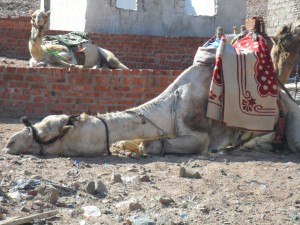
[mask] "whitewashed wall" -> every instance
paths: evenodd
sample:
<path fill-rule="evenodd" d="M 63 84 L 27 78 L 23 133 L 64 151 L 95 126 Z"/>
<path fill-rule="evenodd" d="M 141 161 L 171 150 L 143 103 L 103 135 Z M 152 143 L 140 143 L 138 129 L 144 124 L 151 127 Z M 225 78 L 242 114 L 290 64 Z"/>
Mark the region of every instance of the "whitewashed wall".
<path fill-rule="evenodd" d="M 135 0 L 130 0 L 126 6 L 124 0 L 50 0 L 50 8 L 52 12 L 50 23 L 50 28 L 57 30 L 71 30 L 91 32 L 112 33 L 121 33 L 170 36 L 212 36 L 215 32 L 216 27 L 222 26 L 227 33 L 232 33 L 232 26 L 239 26 L 244 23 L 246 15 L 246 0 Z M 131 10 L 126 10 L 127 5 L 131 9 L 135 6 L 136 1 L 136 9 Z M 197 9 L 191 8 L 191 5 L 197 5 Z M 200 2 L 204 6 L 199 8 Z"/>

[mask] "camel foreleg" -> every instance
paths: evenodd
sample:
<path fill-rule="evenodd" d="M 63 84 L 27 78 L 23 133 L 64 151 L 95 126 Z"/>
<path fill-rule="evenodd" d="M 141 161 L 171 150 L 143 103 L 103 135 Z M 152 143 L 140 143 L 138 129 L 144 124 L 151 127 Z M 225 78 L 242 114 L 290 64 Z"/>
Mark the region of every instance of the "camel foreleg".
<path fill-rule="evenodd" d="M 210 139 L 208 134 L 206 133 L 196 133 L 198 134 L 194 134 L 176 137 L 171 139 L 167 139 L 167 141 L 155 140 L 149 140 L 143 141 L 140 145 L 140 151 L 145 153 L 148 154 L 154 155 L 169 154 L 197 154 L 201 153 L 202 154 L 206 152 L 207 151 Z"/>

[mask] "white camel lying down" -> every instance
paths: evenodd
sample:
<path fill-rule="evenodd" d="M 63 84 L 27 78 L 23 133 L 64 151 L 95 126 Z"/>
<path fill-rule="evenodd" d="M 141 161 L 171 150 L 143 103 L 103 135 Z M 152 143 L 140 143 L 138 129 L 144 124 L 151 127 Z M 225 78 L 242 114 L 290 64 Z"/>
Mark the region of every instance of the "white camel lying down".
<path fill-rule="evenodd" d="M 162 140 L 148 140 L 141 143 L 140 148 L 144 153 L 151 154 L 178 153 L 183 154 L 203 153 L 209 150 L 217 150 L 225 147 L 232 143 L 232 136 L 236 135 L 237 130 L 226 126 L 219 122 L 205 118 L 208 95 L 212 72 L 210 68 L 204 65 L 194 65 L 186 70 L 162 93 L 154 99 L 140 106 L 126 111 L 103 114 L 97 117 L 84 114 L 78 116 L 56 115 L 50 115 L 32 127 L 27 119 L 23 121 L 27 127 L 15 134 L 9 139 L 4 151 L 10 154 L 55 154 L 65 156 L 86 156 L 106 154 L 108 146 L 115 142 L 122 140 L 142 139 L 162 137 Z M 281 92 L 280 96 L 287 116 L 286 121 L 285 132 L 290 149 L 295 152 L 300 152 L 300 109 L 285 93 Z M 271 133 L 258 138 L 260 134 L 244 135 L 250 137 L 257 137 L 253 140 L 244 145 L 251 148 L 262 142 L 272 143 L 275 133 Z M 164 139 L 168 136 L 175 138 Z"/>

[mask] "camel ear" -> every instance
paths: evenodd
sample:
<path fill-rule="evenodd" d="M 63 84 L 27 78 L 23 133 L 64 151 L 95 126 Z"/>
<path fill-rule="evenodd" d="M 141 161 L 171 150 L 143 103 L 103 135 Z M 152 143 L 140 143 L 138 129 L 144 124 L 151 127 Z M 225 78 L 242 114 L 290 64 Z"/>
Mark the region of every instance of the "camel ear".
<path fill-rule="evenodd" d="M 47 17 L 50 17 L 51 12 L 49 11 L 47 12 L 46 13 Z"/>
<path fill-rule="evenodd" d="M 63 126 L 61 130 L 61 133 L 65 135 L 66 134 L 72 130 L 73 128 L 73 126 L 72 126 L 66 125 L 68 126 Z"/>

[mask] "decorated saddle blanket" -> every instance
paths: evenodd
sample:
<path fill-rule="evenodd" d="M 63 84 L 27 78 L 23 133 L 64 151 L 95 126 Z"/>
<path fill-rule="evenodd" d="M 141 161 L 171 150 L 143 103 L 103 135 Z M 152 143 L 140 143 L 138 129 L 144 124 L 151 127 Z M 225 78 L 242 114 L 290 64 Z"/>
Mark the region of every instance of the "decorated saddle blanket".
<path fill-rule="evenodd" d="M 269 132 L 274 130 L 275 115 L 277 114 L 277 97 L 278 93 L 277 86 L 277 80 L 271 59 L 269 50 L 265 41 L 259 34 L 256 41 L 252 39 L 252 33 L 250 32 L 236 43 L 232 45 L 228 43 L 224 34 L 222 37 L 216 53 L 216 61 L 210 88 L 207 112 L 207 117 L 224 122 L 227 126 L 239 128 L 245 130 L 259 132 Z"/>
<path fill-rule="evenodd" d="M 75 46 L 84 43 L 89 42 L 89 40 L 86 33 L 82 32 L 70 32 L 70 33 L 59 35 L 50 35 L 44 36 L 43 40 L 43 44 L 62 44 L 69 47 Z"/>

